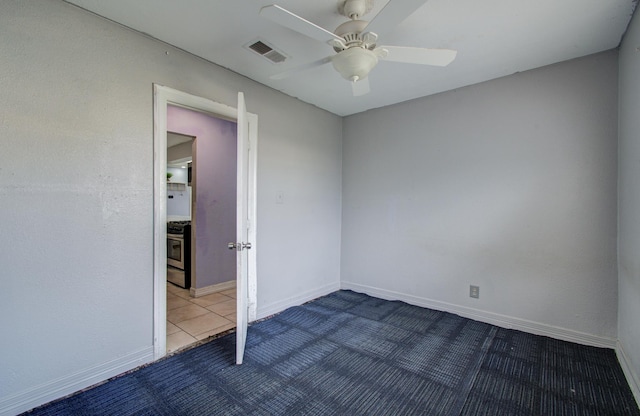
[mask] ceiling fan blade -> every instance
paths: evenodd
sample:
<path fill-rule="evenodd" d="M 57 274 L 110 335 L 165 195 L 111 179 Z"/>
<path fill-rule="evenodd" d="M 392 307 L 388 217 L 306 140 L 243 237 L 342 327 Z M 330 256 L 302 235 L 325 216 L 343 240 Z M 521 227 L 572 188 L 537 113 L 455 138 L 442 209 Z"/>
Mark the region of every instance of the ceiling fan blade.
<path fill-rule="evenodd" d="M 260 15 L 269 19 L 276 23 L 316 40 L 323 42 L 328 42 L 335 39 L 341 41 L 342 39 L 333 33 L 275 4 L 271 5 L 265 6 L 260 10 Z"/>
<path fill-rule="evenodd" d="M 368 77 L 357 81 L 351 81 L 353 96 L 361 96 L 369 93 L 370 91 L 370 86 Z"/>
<path fill-rule="evenodd" d="M 299 66 L 277 74 L 271 75 L 270 79 L 278 80 L 286 78 L 296 73 L 309 69 L 323 65 L 327 63 L 331 62 L 332 58 L 333 57 L 329 56 L 319 60 L 305 64 Z"/>
<path fill-rule="evenodd" d="M 373 32 L 377 34 L 386 33 L 392 30 L 397 25 L 408 17 L 424 4 L 425 4 L 427 0 L 390 0 L 384 7 L 370 22 L 364 31 Z"/>
<path fill-rule="evenodd" d="M 385 56 L 383 55 L 379 58 L 388 61 L 407 63 L 436 66 L 447 66 L 454 60 L 457 54 L 457 51 L 448 49 L 434 49 L 411 47 L 389 46 L 383 46 L 379 48 L 386 50 L 389 53 Z"/>

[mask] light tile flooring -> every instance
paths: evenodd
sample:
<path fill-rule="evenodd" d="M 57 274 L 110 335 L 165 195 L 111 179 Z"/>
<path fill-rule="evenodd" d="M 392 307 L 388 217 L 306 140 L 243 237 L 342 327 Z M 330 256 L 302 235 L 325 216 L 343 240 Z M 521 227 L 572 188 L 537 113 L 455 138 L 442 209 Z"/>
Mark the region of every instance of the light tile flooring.
<path fill-rule="evenodd" d="M 188 289 L 184 289 L 167 282 L 167 353 L 172 353 L 199 341 L 236 327 L 236 292 L 235 288 L 195 298 L 191 297 Z"/>

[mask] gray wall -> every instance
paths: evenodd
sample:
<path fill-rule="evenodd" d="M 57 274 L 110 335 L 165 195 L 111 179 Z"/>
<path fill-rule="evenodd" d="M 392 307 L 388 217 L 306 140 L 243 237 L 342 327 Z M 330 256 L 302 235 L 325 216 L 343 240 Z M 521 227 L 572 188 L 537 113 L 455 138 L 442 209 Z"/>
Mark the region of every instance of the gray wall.
<path fill-rule="evenodd" d="M 640 348 L 640 179 L 640 105 L 640 54 L 637 49 L 640 45 L 640 17 L 637 11 L 623 40 L 620 52 L 619 71 L 619 172 L 618 264 L 619 274 L 618 280 L 619 300 L 618 312 L 619 356 L 623 354 L 621 362 L 628 364 L 627 373 L 629 379 L 635 374 L 635 388 L 636 400 L 640 403 Z"/>
<path fill-rule="evenodd" d="M 616 335 L 617 292 L 616 288 L 617 52 L 611 51 L 348 117 L 343 122 L 343 171 L 342 286 L 390 298 L 398 298 L 506 325 L 576 340 L 613 346 Z M 469 285 L 480 285 L 480 299 L 469 298 Z"/>
<path fill-rule="evenodd" d="M 258 315 L 263 314 L 339 287 L 341 172 L 341 119 L 216 66 L 59 1 L 41 0 L 3 0 L 0 4 L 0 143 L 0 214 L 3 219 L 0 259 L 2 278 L 0 380 L 0 411 L 20 410 L 67 393 L 149 360 L 152 352 L 153 236 L 153 82 L 234 106 L 239 89 L 246 94 L 248 111 L 259 115 L 258 176 Z M 276 192 L 285 192 L 285 204 L 276 204 Z"/>

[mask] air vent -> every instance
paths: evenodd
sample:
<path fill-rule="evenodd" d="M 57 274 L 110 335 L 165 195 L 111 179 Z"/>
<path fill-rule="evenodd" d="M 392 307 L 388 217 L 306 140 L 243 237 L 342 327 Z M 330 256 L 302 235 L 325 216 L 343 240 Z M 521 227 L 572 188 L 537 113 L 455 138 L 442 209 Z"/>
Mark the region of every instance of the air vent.
<path fill-rule="evenodd" d="M 244 46 L 254 52 L 267 59 L 273 63 L 279 63 L 283 62 L 287 59 L 286 55 L 278 51 L 266 42 L 262 40 L 258 40 Z"/>
<path fill-rule="evenodd" d="M 262 55 L 268 54 L 268 53 L 273 51 L 273 49 L 272 48 L 261 41 L 257 41 L 249 46 L 250 49 Z"/>

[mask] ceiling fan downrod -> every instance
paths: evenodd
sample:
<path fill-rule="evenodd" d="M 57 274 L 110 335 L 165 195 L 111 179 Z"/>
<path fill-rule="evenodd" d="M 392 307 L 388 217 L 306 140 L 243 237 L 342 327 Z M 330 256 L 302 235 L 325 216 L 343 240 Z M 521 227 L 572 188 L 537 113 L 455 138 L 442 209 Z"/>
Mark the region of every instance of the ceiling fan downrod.
<path fill-rule="evenodd" d="M 339 6 L 339 13 L 353 20 L 357 20 L 372 10 L 373 6 L 373 0 L 344 0 Z"/>

